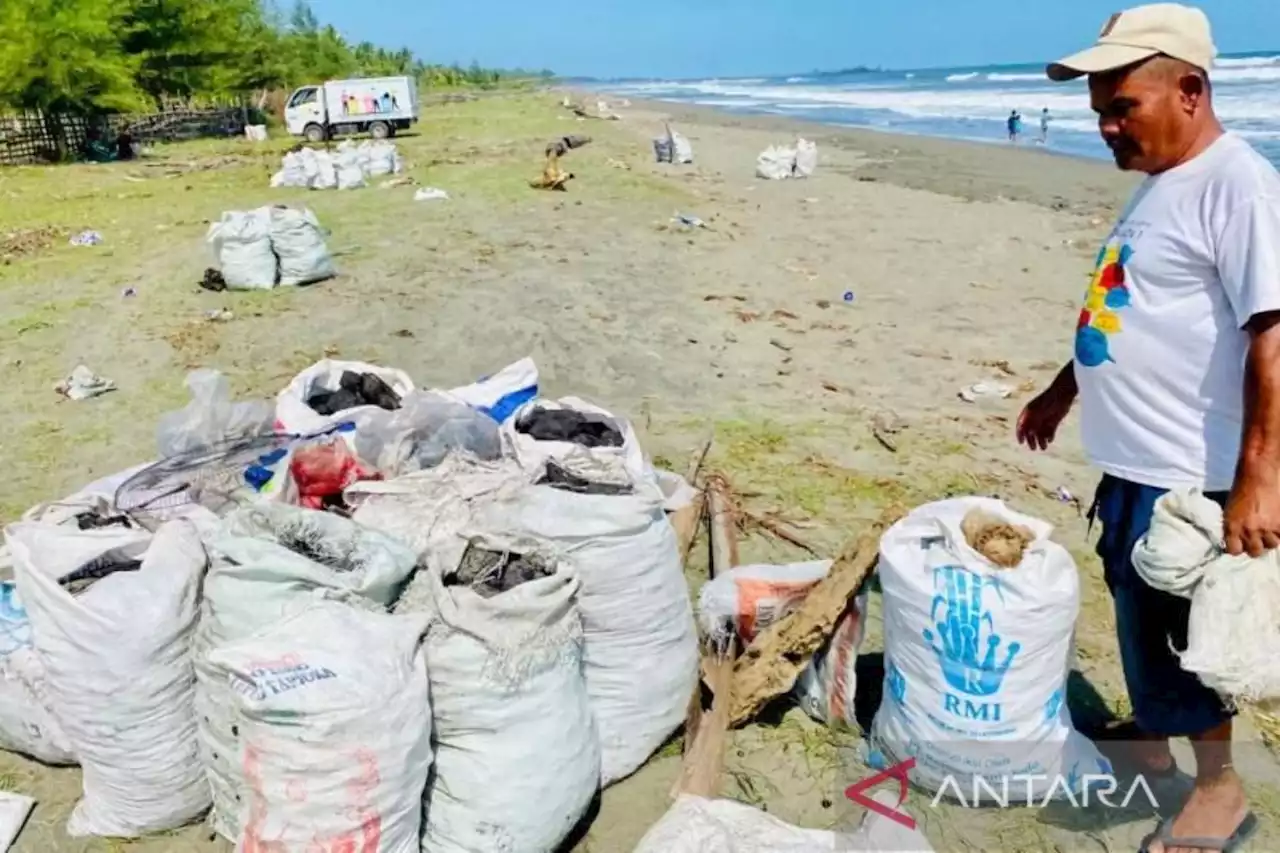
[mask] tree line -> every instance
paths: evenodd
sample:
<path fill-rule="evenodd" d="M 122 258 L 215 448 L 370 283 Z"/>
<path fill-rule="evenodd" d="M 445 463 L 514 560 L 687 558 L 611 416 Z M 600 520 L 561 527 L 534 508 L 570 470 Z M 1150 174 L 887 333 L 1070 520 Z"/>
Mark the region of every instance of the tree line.
<path fill-rule="evenodd" d="M 428 64 L 406 49 L 393 50 L 367 43 L 351 44 L 331 25 L 322 24 L 304 0 L 285 15 L 269 0 L 0 0 L 0 111 L 33 109 L 86 115 L 149 110 L 172 99 L 227 99 L 291 88 L 306 83 L 345 77 L 411 75 L 424 87 L 493 87 L 515 79 L 550 76 L 550 71 L 530 72 Z"/>

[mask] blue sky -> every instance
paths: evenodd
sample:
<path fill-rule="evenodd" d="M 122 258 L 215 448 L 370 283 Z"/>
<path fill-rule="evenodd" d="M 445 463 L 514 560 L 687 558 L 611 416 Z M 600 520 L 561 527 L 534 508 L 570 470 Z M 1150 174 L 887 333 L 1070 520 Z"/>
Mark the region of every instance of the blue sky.
<path fill-rule="evenodd" d="M 1114 0 L 732 0 L 569 0 L 548 3 L 535 0 L 476 0 L 472 3 L 433 0 L 311 0 L 317 15 L 355 40 L 368 40 L 391 47 L 407 46 L 430 61 L 470 63 L 474 59 L 487 66 L 549 68 L 565 76 L 739 76 L 829 70 L 861 65 L 901 68 L 1046 61 L 1090 42 L 1111 13 L 1124 6 Z M 1259 42 L 1268 34 L 1280 42 L 1275 0 L 1203 0 L 1201 7 L 1210 15 L 1222 53 L 1280 47 Z"/>

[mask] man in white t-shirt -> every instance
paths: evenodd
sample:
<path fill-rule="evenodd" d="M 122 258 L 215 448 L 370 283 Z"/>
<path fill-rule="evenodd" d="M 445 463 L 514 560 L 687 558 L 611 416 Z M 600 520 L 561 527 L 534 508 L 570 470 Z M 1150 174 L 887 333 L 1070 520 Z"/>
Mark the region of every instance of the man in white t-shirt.
<path fill-rule="evenodd" d="M 1148 839 L 1146 849 L 1168 853 L 1235 849 L 1258 826 L 1231 761 L 1231 713 L 1217 694 L 1181 668 L 1169 645 L 1186 648 L 1189 601 L 1150 588 L 1131 565 L 1132 547 L 1148 530 L 1155 500 L 1172 487 L 1197 487 L 1225 506 L 1225 546 L 1230 553 L 1258 555 L 1280 546 L 1280 174 L 1242 139 L 1223 130 L 1213 111 L 1208 71 L 1216 55 L 1208 20 L 1197 8 L 1155 3 L 1111 16 L 1094 47 L 1047 67 L 1049 78 L 1062 81 L 1086 75 L 1101 134 L 1120 168 L 1147 174 L 1102 247 L 1077 323 L 1074 359 L 1019 418 L 1018 440 L 1034 449 L 1045 450 L 1078 396 L 1081 403 L 1083 444 L 1090 459 L 1104 473 L 1091 513 L 1103 526 L 1097 547 L 1115 603 L 1121 657 L 1141 747 L 1135 751 L 1147 776 L 1177 773 L 1167 739 L 1189 736 L 1196 754 L 1196 781 L 1180 812 Z"/>

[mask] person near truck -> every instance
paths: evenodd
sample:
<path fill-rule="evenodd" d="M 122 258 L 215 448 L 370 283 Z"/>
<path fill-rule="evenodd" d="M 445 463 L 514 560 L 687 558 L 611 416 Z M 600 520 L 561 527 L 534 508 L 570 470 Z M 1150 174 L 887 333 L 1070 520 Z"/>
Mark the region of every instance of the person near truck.
<path fill-rule="evenodd" d="M 1240 136 L 1225 131 L 1215 115 L 1209 73 L 1216 55 L 1209 20 L 1200 9 L 1160 2 L 1112 15 L 1093 47 L 1046 67 L 1055 82 L 1086 76 L 1102 137 L 1120 169 L 1146 173 L 1103 246 L 1077 323 L 1074 358 L 1020 415 L 1016 438 L 1033 449 L 1044 450 L 1078 397 L 1085 453 L 1103 473 L 1090 515 L 1102 524 L 1097 550 L 1114 600 L 1119 647 L 1136 730 L 1133 755 L 1146 779 L 1178 772 L 1168 739 L 1189 736 L 1197 762 L 1194 784 L 1177 813 L 1163 821 L 1142 847 L 1152 853 L 1234 850 L 1256 831 L 1258 823 L 1232 761 L 1232 708 L 1181 666 L 1175 649 L 1186 649 L 1190 601 L 1149 587 L 1132 564 L 1132 549 L 1148 530 L 1155 501 L 1169 489 L 1193 487 L 1224 506 L 1223 550 L 1256 557 L 1280 546 L 1280 174 Z"/>

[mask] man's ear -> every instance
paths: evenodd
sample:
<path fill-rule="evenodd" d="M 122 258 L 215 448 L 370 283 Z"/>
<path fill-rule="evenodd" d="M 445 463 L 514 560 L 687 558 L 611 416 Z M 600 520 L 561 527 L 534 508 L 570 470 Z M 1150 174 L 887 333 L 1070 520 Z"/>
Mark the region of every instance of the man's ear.
<path fill-rule="evenodd" d="M 1207 82 L 1200 74 L 1186 73 L 1179 77 L 1178 84 L 1182 103 L 1188 115 L 1193 115 L 1202 107 L 1207 96 Z"/>

